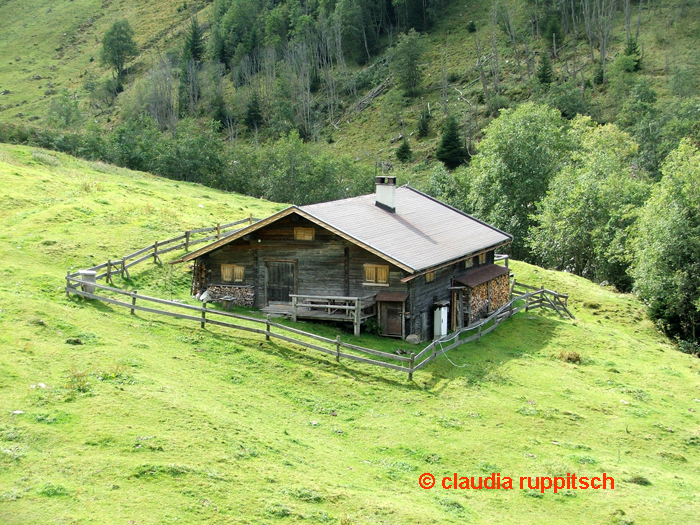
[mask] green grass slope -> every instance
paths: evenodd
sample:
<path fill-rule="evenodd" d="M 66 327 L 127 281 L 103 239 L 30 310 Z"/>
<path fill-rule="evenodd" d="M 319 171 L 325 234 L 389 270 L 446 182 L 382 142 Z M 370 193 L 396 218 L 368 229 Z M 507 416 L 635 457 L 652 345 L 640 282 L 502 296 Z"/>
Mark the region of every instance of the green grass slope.
<path fill-rule="evenodd" d="M 20 121 L 44 116 L 51 98 L 64 87 L 72 93 L 77 92 L 82 96 L 81 88 L 88 73 L 100 78 L 107 70 L 99 66 L 102 36 L 116 19 L 126 18 L 135 32 L 134 38 L 142 53 L 132 66 L 132 71 L 137 74 L 145 72 L 155 50 L 165 50 L 177 40 L 183 23 L 187 21 L 190 11 L 181 9 L 183 2 L 176 0 L 160 0 L 155 4 L 146 0 L 72 0 L 68 2 L 56 2 L 49 0 L 2 0 L 0 4 L 0 17 L 3 21 L 3 37 L 0 41 L 0 93 L 6 90 L 10 92 L 0 96 L 0 120 Z M 196 1 L 188 3 L 192 9 L 199 9 L 205 4 Z"/>
<path fill-rule="evenodd" d="M 641 305 L 631 296 L 617 294 L 576 277 L 515 262 L 511 265 L 520 281 L 569 293 L 576 322 L 542 311 L 521 313 L 478 342 L 457 349 L 416 373 L 412 383 L 401 373 L 345 362 L 252 335 L 146 314 L 131 316 L 127 310 L 66 296 L 62 291 L 66 269 L 93 265 L 190 228 L 274 211 L 280 206 L 22 147 L 0 147 L 0 523 L 138 523 L 336 523 L 341 524 L 510 523 L 692 523 L 700 513 L 699 361 L 675 350 L 643 316 Z M 593 476 L 605 472 L 616 479 L 614 491 L 574 490 L 553 494 L 518 489 L 517 477 L 563 475 Z M 187 298 L 188 276 L 186 267 L 161 268 L 149 262 L 135 268 L 133 282 L 117 284 Z M 516 490 L 424 490 L 417 483 L 423 472 L 444 476 L 489 476 L 493 471 L 516 479 Z M 582 364 L 570 364 L 559 359 L 560 352 L 579 352 Z M 83 345 L 69 345 L 66 339 L 78 337 Z"/>

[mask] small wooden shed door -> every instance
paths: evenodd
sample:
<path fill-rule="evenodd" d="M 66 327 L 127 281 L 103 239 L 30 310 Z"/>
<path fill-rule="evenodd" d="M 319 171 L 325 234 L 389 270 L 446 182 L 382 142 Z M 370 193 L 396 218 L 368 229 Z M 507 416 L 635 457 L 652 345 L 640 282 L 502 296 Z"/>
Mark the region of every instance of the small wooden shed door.
<path fill-rule="evenodd" d="M 268 303 L 276 302 L 291 303 L 290 292 L 292 295 L 295 291 L 295 270 L 293 262 L 281 261 L 275 261 L 273 262 L 267 262 L 268 277 L 267 288 L 267 293 Z"/>
<path fill-rule="evenodd" d="M 387 336 L 402 336 L 402 329 L 401 325 L 402 321 L 403 302 L 381 302 L 379 303 L 381 311 L 380 313 L 381 323 L 382 335 Z"/>

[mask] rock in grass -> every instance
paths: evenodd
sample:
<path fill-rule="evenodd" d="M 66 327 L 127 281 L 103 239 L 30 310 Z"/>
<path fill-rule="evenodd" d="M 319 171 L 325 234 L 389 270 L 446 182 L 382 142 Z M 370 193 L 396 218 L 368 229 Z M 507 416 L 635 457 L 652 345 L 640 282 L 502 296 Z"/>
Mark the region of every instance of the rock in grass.
<path fill-rule="evenodd" d="M 414 334 L 412 334 L 406 337 L 406 342 L 412 344 L 418 344 L 420 343 L 420 339 L 418 335 Z"/>
<path fill-rule="evenodd" d="M 66 341 L 67 344 L 76 345 L 82 345 L 83 343 L 81 339 L 79 338 L 68 338 Z"/>

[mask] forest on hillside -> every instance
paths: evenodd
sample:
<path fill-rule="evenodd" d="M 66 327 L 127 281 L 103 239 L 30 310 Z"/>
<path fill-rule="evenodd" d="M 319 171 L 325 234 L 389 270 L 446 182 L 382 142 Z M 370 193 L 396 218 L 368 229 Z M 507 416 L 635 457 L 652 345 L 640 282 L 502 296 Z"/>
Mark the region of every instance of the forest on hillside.
<path fill-rule="evenodd" d="M 277 201 L 305 204 L 371 192 L 374 173 L 392 171 L 425 191 L 514 235 L 513 257 L 611 284 L 621 291 L 636 291 L 659 324 L 686 352 L 698 354 L 697 329 L 700 322 L 700 76 L 690 47 L 680 56 L 674 40 L 697 44 L 697 24 L 687 3 L 616 0 L 534 0 L 460 5 L 446 0 L 280 0 L 215 0 L 212 5 L 181 6 L 192 13 L 177 46 L 159 50 L 145 74 L 134 75 L 128 66 L 140 53 L 128 20 L 117 21 L 103 34 L 100 61 L 105 75 L 86 75 L 81 94 L 64 91 L 54 96 L 41 127 L 12 123 L 0 125 L 0 141 L 32 144 L 167 177 Z M 374 144 L 373 163 L 335 149 L 353 133 L 365 136 L 361 147 Z M 467 13 L 456 26 L 445 20 Z"/>

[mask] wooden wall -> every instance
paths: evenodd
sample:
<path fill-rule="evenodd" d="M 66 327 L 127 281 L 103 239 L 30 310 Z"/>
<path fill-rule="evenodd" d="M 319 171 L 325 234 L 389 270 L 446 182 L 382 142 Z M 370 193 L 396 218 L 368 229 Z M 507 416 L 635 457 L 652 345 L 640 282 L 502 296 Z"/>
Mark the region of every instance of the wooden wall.
<path fill-rule="evenodd" d="M 388 264 L 382 259 L 360 248 L 298 216 L 289 216 L 230 244 L 222 247 L 200 258 L 207 268 L 207 285 L 225 284 L 221 278 L 221 264 L 237 264 L 245 267 L 244 280 L 241 284 L 254 286 L 256 294 L 255 305 L 261 307 L 267 306 L 266 261 L 290 261 L 295 263 L 296 279 L 296 293 L 305 295 L 364 296 L 385 290 L 405 291 L 408 286 L 400 281 L 404 277 L 402 270 L 389 264 L 389 286 L 372 286 L 364 283 L 364 264 Z M 294 241 L 294 227 L 315 228 L 315 237 L 313 241 Z"/>

